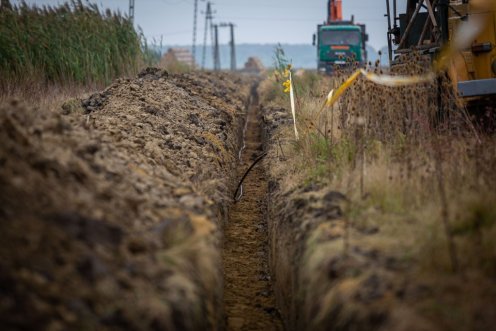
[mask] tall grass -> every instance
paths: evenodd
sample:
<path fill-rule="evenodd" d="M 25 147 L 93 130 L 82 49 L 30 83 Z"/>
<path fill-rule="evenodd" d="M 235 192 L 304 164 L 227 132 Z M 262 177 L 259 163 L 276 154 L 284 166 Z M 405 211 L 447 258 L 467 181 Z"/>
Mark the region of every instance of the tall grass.
<path fill-rule="evenodd" d="M 11 6 L 4 0 L 0 9 L 0 87 L 5 90 L 9 84 L 23 84 L 31 82 L 58 83 L 70 82 L 83 84 L 94 83 L 107 83 L 118 76 L 136 71 L 142 56 L 140 45 L 140 38 L 129 19 L 119 13 L 109 11 L 101 12 L 96 4 L 83 4 L 82 0 L 78 0 L 56 7 L 44 6 L 40 8 L 30 6 L 23 2 L 19 5 Z"/>

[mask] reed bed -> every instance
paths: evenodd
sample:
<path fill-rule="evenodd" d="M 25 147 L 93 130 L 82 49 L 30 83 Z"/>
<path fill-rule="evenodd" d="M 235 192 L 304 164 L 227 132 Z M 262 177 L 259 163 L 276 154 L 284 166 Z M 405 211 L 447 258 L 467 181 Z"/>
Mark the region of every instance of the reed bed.
<path fill-rule="evenodd" d="M 15 6 L 4 0 L 0 8 L 0 77 L 0 87 L 4 91 L 10 87 L 39 82 L 65 84 L 73 83 L 82 84 L 107 83 L 116 77 L 136 72 L 142 58 L 141 37 L 134 29 L 129 19 L 118 12 L 102 11 L 94 4 L 84 3 L 80 0 L 74 1 L 55 7 L 49 6 L 38 7 L 30 6 L 23 2 Z"/>

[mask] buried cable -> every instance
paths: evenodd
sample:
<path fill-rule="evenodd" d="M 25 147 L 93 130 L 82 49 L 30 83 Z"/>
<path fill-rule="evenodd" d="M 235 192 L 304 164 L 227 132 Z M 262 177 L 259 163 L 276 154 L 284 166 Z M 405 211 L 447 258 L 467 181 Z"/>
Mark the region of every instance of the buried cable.
<path fill-rule="evenodd" d="M 244 180 L 253 167 L 268 154 L 265 151 L 264 153 L 257 157 L 251 165 L 246 171 L 240 181 L 234 194 L 233 198 L 235 202 L 239 201 L 241 199 L 242 195 L 242 189 L 239 197 L 237 197 L 237 194 L 241 187 Z"/>

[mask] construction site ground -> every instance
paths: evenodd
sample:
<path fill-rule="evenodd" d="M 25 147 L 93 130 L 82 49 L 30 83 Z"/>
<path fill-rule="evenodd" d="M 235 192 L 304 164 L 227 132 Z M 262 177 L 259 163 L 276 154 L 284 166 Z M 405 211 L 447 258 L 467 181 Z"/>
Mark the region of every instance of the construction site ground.
<path fill-rule="evenodd" d="M 292 129 L 292 117 L 288 109 L 262 104 L 258 87 L 263 76 L 205 72 L 170 75 L 164 70 L 148 67 L 136 77 L 119 79 L 102 91 L 65 101 L 62 107 L 41 107 L 15 98 L 0 104 L 0 330 L 238 330 L 242 331 L 323 330 L 456 330 L 459 319 L 473 330 L 489 330 L 496 322 L 496 287 L 486 279 L 465 275 L 467 293 L 463 292 L 459 277 L 448 274 L 432 282 L 425 276 L 419 281 L 395 250 L 360 245 L 380 230 L 365 227 L 352 229 L 354 241 L 343 255 L 342 245 L 348 224 L 343 216 L 349 200 L 342 192 L 308 181 L 296 187 L 283 186 L 284 174 L 273 170 L 287 160 L 285 153 L 296 144 L 281 145 L 275 133 Z M 241 187 L 237 190 L 241 178 L 253 164 Z M 431 309 L 426 310 L 418 302 L 428 302 Z"/>

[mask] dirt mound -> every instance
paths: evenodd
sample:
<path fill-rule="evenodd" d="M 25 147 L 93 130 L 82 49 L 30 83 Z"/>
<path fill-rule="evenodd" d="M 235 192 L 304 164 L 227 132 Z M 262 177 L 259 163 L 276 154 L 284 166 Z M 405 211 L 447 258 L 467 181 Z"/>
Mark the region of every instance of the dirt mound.
<path fill-rule="evenodd" d="M 260 73 L 264 71 L 265 69 L 260 59 L 256 57 L 249 57 L 245 63 L 244 66 L 243 71 L 250 73 Z"/>
<path fill-rule="evenodd" d="M 13 102 L 0 108 L 0 289 L 0 319 L 4 330 L 69 330 L 200 330 L 218 327 L 221 303 L 222 279 L 219 248 L 221 224 L 226 212 L 224 205 L 232 190 L 231 175 L 236 164 L 240 115 L 249 92 L 249 84 L 238 77 L 209 74 L 170 76 L 161 71 L 148 70 L 135 79 L 120 79 L 105 90 L 83 101 L 69 100 L 60 111 L 33 109 Z"/>

